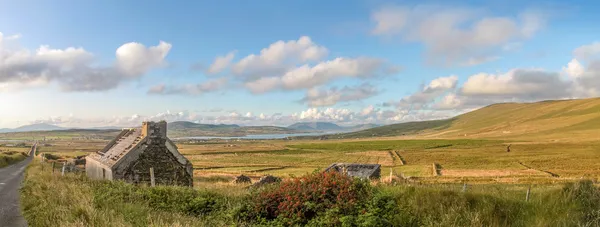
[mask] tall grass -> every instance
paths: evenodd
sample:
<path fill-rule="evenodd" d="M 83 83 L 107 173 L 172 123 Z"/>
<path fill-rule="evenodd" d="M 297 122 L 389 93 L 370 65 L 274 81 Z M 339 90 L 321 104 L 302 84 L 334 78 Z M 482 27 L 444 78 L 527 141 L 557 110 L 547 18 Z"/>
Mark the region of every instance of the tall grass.
<path fill-rule="evenodd" d="M 30 226 L 221 226 L 231 224 L 229 219 L 221 217 L 221 213 L 215 209 L 226 210 L 232 209 L 227 204 L 234 204 L 234 198 L 230 196 L 219 196 L 218 192 L 200 191 L 179 187 L 139 187 L 119 182 L 93 181 L 84 176 L 70 173 L 63 176 L 57 173 L 52 175 L 51 166 L 41 163 L 36 159 L 28 168 L 21 192 L 21 202 L 24 215 Z"/>
<path fill-rule="evenodd" d="M 600 190 L 590 181 L 582 181 L 561 186 L 536 186 L 529 201 L 525 201 L 525 186 L 493 185 L 473 185 L 463 192 L 458 185 L 412 185 L 402 184 L 394 186 L 382 185 L 359 188 L 364 192 L 351 209 L 320 209 L 318 202 L 322 192 L 333 192 L 354 193 L 343 188 L 329 189 L 320 187 L 340 187 L 342 179 L 325 184 L 310 184 L 321 181 L 316 174 L 308 177 L 313 181 L 298 180 L 251 191 L 214 188 L 206 189 L 195 189 L 180 187 L 142 187 L 121 182 L 93 181 L 82 175 L 70 174 L 63 175 L 51 173 L 51 167 L 36 160 L 28 168 L 21 193 L 22 210 L 30 226 L 227 226 L 280 225 L 287 223 L 298 223 L 320 226 L 326 225 L 371 226 L 600 226 Z M 249 208 L 262 210 L 260 205 L 272 195 L 281 195 L 276 205 L 265 203 L 275 210 L 267 216 L 249 215 Z M 299 216 L 310 220 L 289 219 L 299 211 L 304 211 Z M 276 218 L 281 214 L 287 214 L 286 219 Z M 330 204 L 338 204 L 335 200 L 328 199 Z"/>
<path fill-rule="evenodd" d="M 0 168 L 19 162 L 25 159 L 28 156 L 21 152 L 9 151 L 7 152 L 0 152 Z"/>

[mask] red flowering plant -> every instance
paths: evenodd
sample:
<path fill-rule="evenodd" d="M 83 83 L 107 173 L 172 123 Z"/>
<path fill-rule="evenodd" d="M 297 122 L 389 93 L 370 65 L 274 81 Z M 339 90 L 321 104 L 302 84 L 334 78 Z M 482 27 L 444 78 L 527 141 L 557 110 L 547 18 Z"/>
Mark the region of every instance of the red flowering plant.
<path fill-rule="evenodd" d="M 353 178 L 337 172 L 320 172 L 284 181 L 276 185 L 262 189 L 253 193 L 247 212 L 249 217 L 260 220 L 270 221 L 268 220 L 278 219 L 287 224 L 299 224 L 306 223 L 313 218 L 320 214 L 334 210 L 337 216 L 352 215 L 357 209 L 359 204 L 364 203 L 370 196 L 372 191 L 368 181 Z"/>

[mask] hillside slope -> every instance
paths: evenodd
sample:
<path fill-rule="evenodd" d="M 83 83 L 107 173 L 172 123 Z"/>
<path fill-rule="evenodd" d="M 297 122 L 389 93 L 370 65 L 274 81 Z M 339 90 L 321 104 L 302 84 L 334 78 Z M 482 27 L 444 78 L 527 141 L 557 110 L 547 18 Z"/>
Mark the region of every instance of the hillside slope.
<path fill-rule="evenodd" d="M 593 140 L 600 139 L 600 98 L 545 101 L 533 103 L 507 103 L 495 104 L 445 120 L 413 122 L 389 125 L 351 133 L 332 135 L 331 138 L 349 138 L 382 137 L 410 135 L 419 135 L 425 137 L 454 138 L 458 137 L 465 138 L 521 138 L 528 137 L 551 138 Z"/>
<path fill-rule="evenodd" d="M 344 128 L 336 124 L 328 122 L 301 122 L 290 125 L 286 128 L 297 130 L 310 131 L 340 131 L 344 129 Z"/>
<path fill-rule="evenodd" d="M 295 133 L 299 131 L 282 127 L 270 126 L 247 126 L 231 125 L 221 124 L 217 125 L 209 124 L 199 124 L 191 122 L 181 121 L 168 123 L 168 132 L 169 136 L 176 137 L 212 136 L 242 136 L 256 134 L 278 134 Z"/>

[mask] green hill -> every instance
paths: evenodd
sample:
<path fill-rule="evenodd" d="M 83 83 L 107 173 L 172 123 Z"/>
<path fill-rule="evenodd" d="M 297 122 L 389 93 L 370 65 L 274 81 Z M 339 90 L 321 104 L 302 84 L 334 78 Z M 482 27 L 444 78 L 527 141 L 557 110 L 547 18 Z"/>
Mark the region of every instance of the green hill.
<path fill-rule="evenodd" d="M 465 138 L 516 138 L 531 137 L 563 139 L 573 140 L 578 139 L 586 140 L 600 139 L 600 98 L 591 98 L 589 99 L 557 100 L 532 103 L 507 103 L 495 104 L 445 120 L 414 122 L 403 123 L 384 126 L 351 133 L 332 135 L 328 138 L 351 138 L 384 137 L 416 135 L 427 137 L 452 138 L 460 137 Z"/>
<path fill-rule="evenodd" d="M 299 131 L 283 127 L 269 126 L 245 126 L 221 124 L 216 125 L 212 124 L 200 124 L 184 121 L 180 121 L 176 122 L 168 123 L 168 132 L 169 136 L 176 137 L 212 136 L 242 136 L 256 134 L 275 134 L 294 133 Z"/>

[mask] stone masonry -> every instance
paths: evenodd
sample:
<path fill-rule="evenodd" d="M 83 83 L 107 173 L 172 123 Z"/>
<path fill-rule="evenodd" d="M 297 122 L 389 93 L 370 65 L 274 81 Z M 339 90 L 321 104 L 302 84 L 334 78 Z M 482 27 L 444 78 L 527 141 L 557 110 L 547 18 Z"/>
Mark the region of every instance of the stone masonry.
<path fill-rule="evenodd" d="M 86 157 L 86 172 L 89 177 L 95 179 L 120 180 L 131 183 L 138 184 L 150 184 L 151 180 L 150 168 L 153 168 L 156 184 L 161 185 L 168 185 L 193 186 L 193 171 L 192 164 L 182 155 L 178 151 L 176 146 L 167 136 L 167 123 L 163 121 L 161 122 L 143 122 L 142 128 L 130 129 L 125 129 L 112 141 L 103 149 Z"/>

